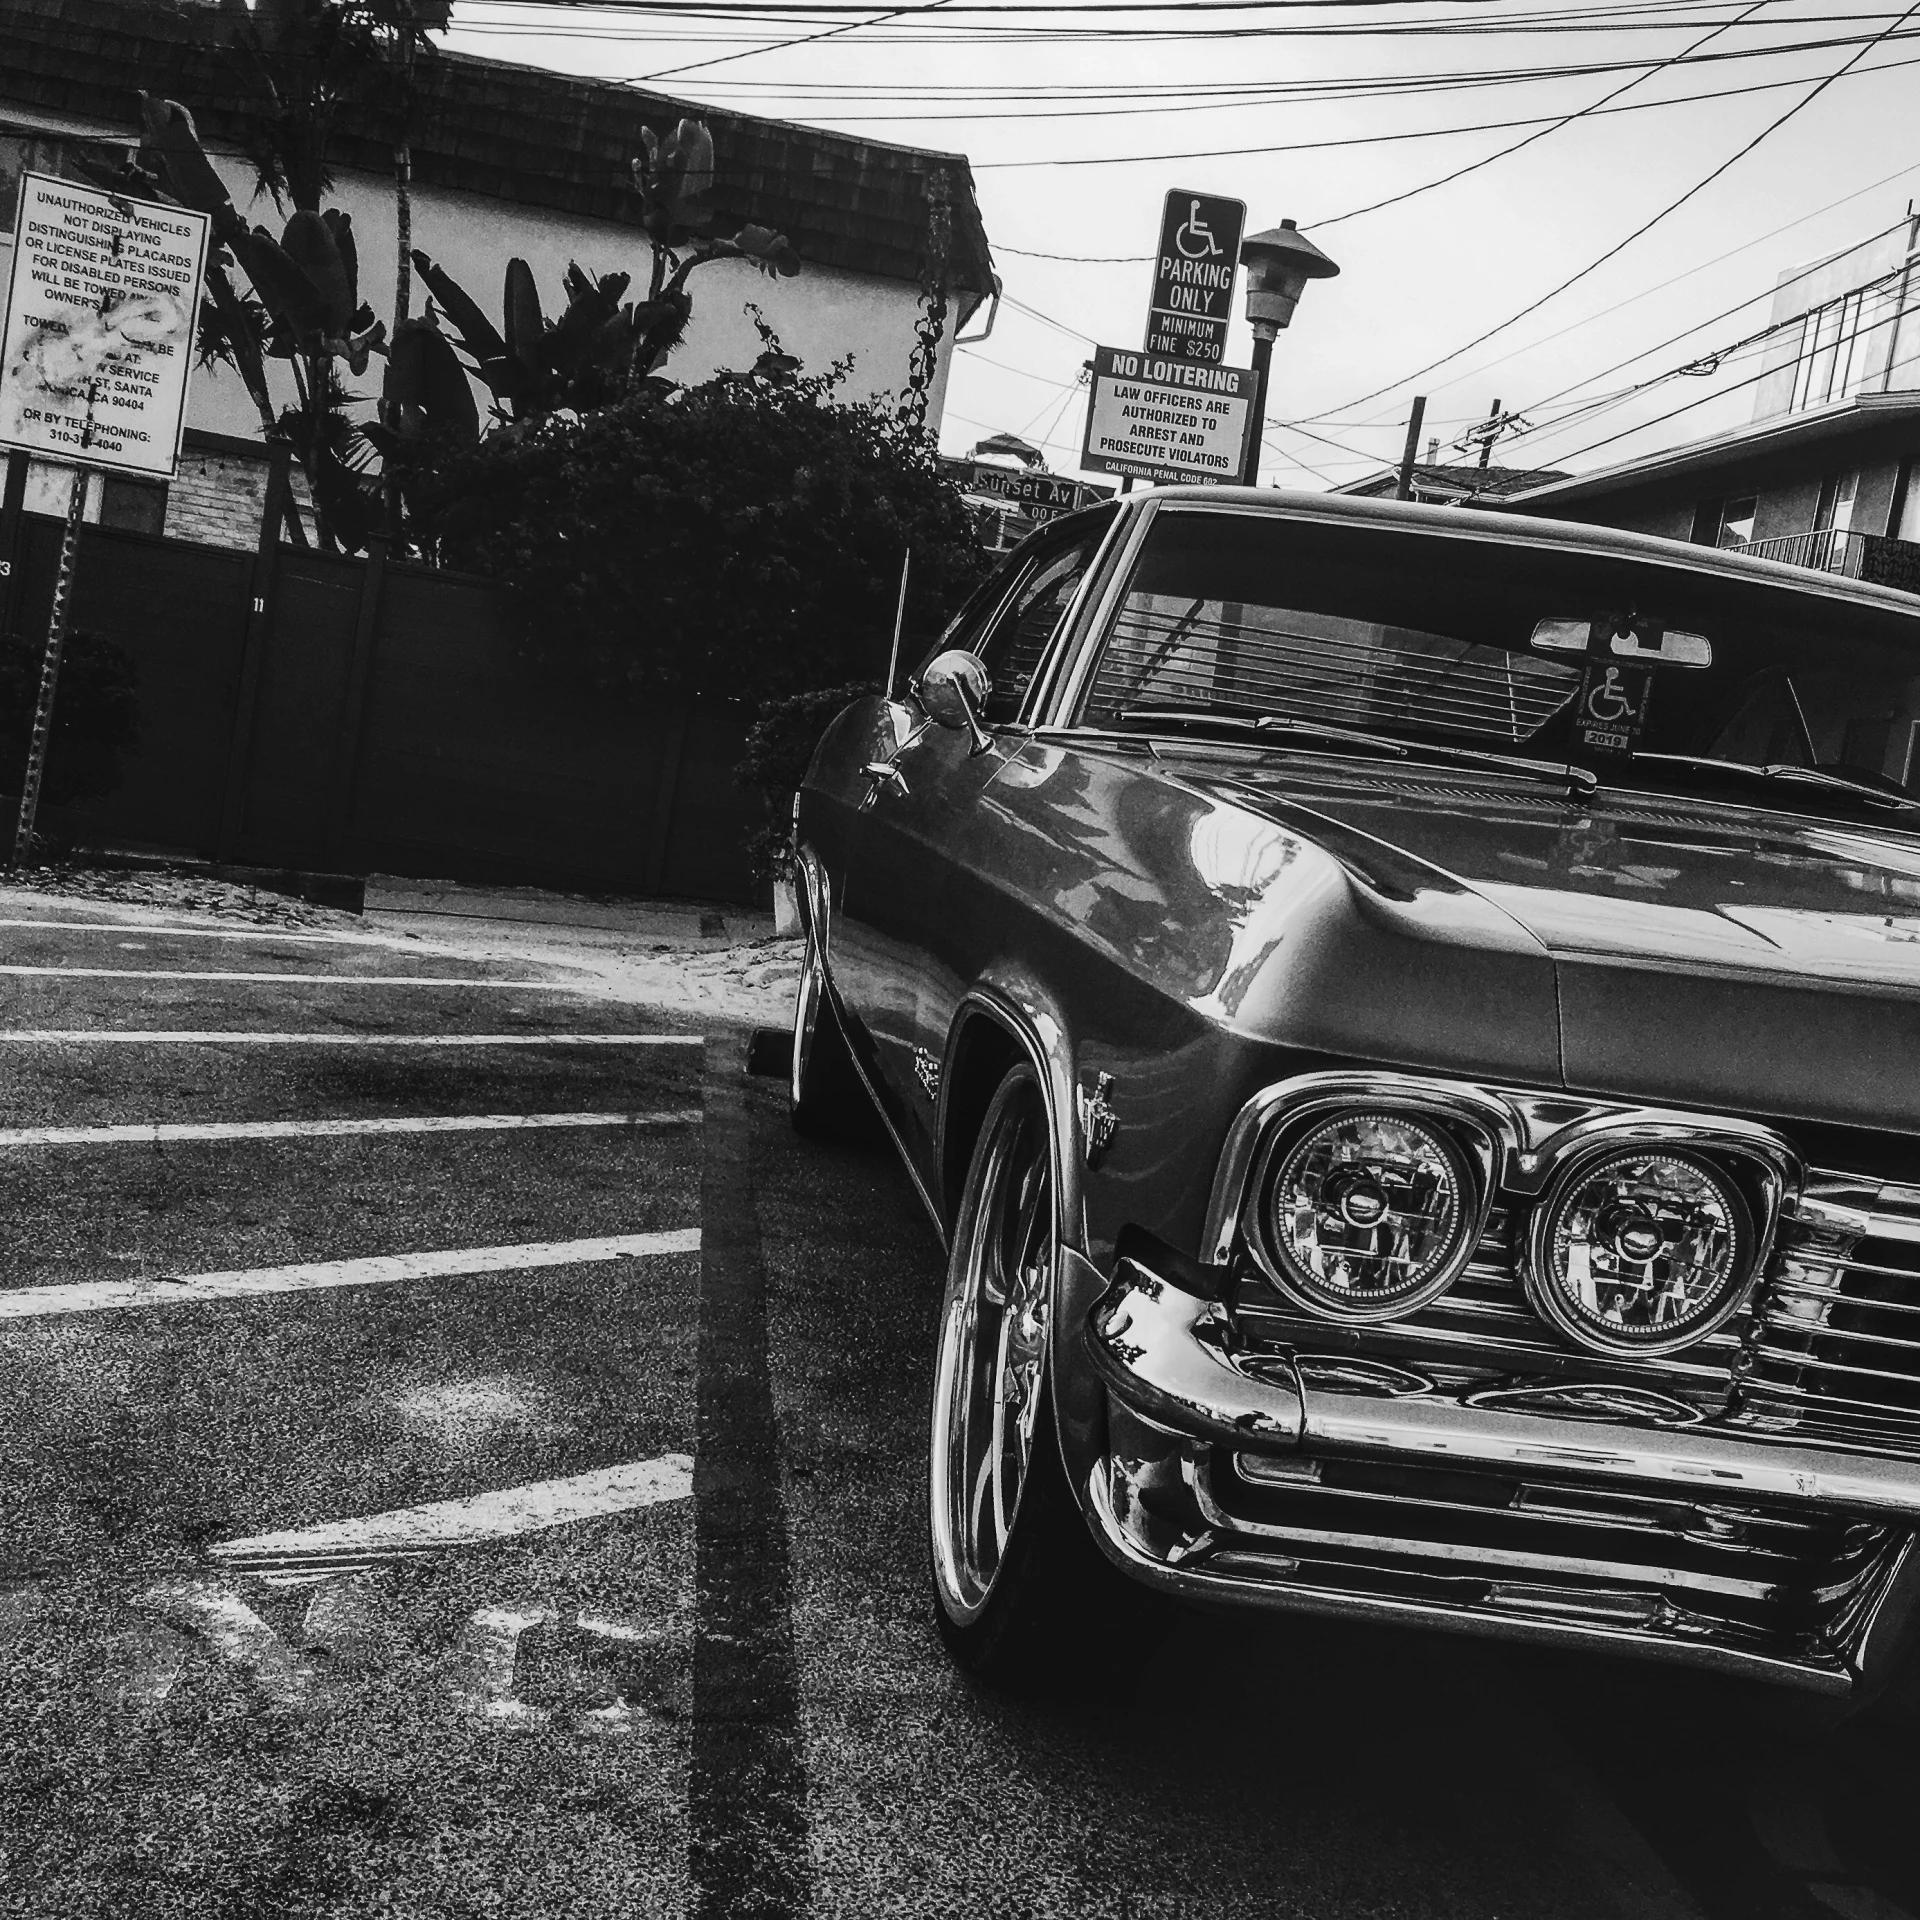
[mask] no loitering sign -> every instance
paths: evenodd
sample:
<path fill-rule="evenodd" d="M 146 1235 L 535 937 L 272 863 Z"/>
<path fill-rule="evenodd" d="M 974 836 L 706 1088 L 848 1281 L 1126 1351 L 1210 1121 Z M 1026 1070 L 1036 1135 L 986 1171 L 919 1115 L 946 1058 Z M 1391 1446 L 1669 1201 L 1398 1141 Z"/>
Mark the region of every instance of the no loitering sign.
<path fill-rule="evenodd" d="M 1096 349 L 1081 468 L 1159 481 L 1237 482 L 1242 472 L 1253 415 L 1257 382 L 1253 370 L 1211 365 L 1103 346 Z"/>

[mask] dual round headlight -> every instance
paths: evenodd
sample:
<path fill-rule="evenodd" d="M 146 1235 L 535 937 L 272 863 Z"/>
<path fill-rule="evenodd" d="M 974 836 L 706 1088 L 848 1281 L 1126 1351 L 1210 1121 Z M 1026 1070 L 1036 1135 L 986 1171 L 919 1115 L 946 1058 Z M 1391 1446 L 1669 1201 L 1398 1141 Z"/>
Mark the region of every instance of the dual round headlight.
<path fill-rule="evenodd" d="M 1579 1343 L 1612 1353 L 1653 1355 L 1689 1344 L 1719 1326 L 1738 1309 L 1754 1269 L 1755 1236 L 1750 1209 L 1731 1179 L 1700 1156 L 1664 1147 L 1636 1146 L 1584 1157 L 1567 1167 L 1534 1217 L 1528 1266 L 1528 1293 L 1545 1318 Z"/>
<path fill-rule="evenodd" d="M 1435 1297 L 1455 1278 L 1471 1249 L 1479 1201 L 1465 1157 L 1442 1126 L 1412 1115 L 1385 1111 L 1343 1112 L 1303 1132 L 1280 1156 L 1266 1190 L 1267 1235 L 1283 1278 L 1304 1305 L 1338 1318 L 1368 1320 L 1400 1315 Z"/>
<path fill-rule="evenodd" d="M 1755 1269 L 1756 1237 L 1751 1210 L 1734 1180 L 1710 1158 L 1662 1143 L 1588 1150 L 1564 1166 L 1533 1211 L 1525 1279 L 1527 1293 L 1542 1317 L 1579 1345 L 1611 1354 L 1654 1355 L 1686 1346 L 1725 1322 L 1744 1300 Z M 1468 1155 L 1447 1122 L 1415 1112 L 1359 1108 L 1338 1110 L 1281 1139 L 1260 1192 L 1261 1222 L 1274 1276 L 1299 1303 L 1326 1318 L 1374 1322 L 1404 1315 L 1444 1293 L 1467 1265 L 1478 1237 L 1485 1197 Z"/>

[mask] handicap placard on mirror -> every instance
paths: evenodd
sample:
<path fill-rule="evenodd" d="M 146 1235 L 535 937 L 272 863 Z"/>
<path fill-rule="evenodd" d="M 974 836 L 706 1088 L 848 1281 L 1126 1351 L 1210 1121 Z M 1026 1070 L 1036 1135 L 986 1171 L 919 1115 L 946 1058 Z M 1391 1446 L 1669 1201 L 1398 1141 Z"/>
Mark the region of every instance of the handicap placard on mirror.
<path fill-rule="evenodd" d="M 1591 752 L 1620 755 L 1631 753 L 1644 728 L 1655 678 L 1653 667 L 1592 658 L 1581 682 L 1574 727 L 1575 747 Z"/>

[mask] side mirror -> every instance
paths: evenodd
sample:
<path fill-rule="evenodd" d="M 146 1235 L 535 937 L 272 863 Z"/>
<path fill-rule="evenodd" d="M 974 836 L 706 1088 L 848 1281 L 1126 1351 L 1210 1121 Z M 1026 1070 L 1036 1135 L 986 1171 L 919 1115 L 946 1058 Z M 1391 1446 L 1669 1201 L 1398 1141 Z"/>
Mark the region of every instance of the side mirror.
<path fill-rule="evenodd" d="M 976 655 L 952 648 L 936 656 L 924 670 L 913 687 L 920 704 L 931 720 L 944 728 L 966 731 L 970 737 L 969 754 L 975 756 L 990 750 L 994 741 L 979 720 L 980 711 L 991 689 L 991 679 L 983 662 Z"/>

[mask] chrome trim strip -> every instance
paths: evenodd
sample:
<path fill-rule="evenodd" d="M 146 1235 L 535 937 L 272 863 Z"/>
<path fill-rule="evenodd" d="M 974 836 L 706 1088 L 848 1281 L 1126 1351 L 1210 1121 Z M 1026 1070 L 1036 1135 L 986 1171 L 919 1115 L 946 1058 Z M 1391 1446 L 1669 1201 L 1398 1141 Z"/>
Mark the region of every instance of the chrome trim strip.
<path fill-rule="evenodd" d="M 1920 1522 L 1920 1460 L 1838 1453 L 1775 1440 L 1755 1441 L 1721 1429 L 1608 1427 L 1586 1422 L 1571 1431 L 1555 1421 L 1431 1397 L 1363 1401 L 1304 1390 L 1307 1447 L 1351 1453 L 1490 1467 L 1517 1474 L 1563 1473 L 1587 1479 L 1686 1489 L 1718 1501 L 1769 1500 L 1822 1503 L 1846 1512 Z"/>
<path fill-rule="evenodd" d="M 1537 1604 L 1525 1588 L 1509 1585 L 1499 1604 L 1483 1609 L 1287 1583 L 1298 1565 L 1278 1558 L 1267 1576 L 1162 1561 L 1129 1535 L 1114 1511 L 1105 1473 L 1096 1468 L 1089 1480 L 1084 1504 L 1096 1542 L 1116 1566 L 1147 1585 L 1180 1598 L 1435 1628 L 1479 1636 L 1637 1655 L 1793 1686 L 1842 1699 L 1850 1693 L 1853 1681 L 1841 1662 L 1798 1662 L 1712 1641 L 1660 1632 L 1630 1616 L 1616 1625 L 1552 1614 L 1543 1600 Z"/>
<path fill-rule="evenodd" d="M 1783 1576 L 1799 1570 L 1798 1564 L 1783 1555 L 1773 1578 L 1753 1578 L 1707 1573 L 1661 1564 L 1636 1565 L 1602 1558 L 1581 1558 L 1525 1549 L 1443 1541 L 1384 1532 L 1369 1533 L 1259 1521 L 1222 1509 L 1200 1473 L 1188 1481 L 1204 1519 L 1218 1531 L 1276 1540 L 1283 1545 L 1320 1546 L 1444 1563 L 1452 1570 L 1559 1574 L 1615 1586 L 1642 1585 L 1652 1588 L 1678 1588 L 1724 1598 L 1766 1602 L 1779 1597 Z"/>

